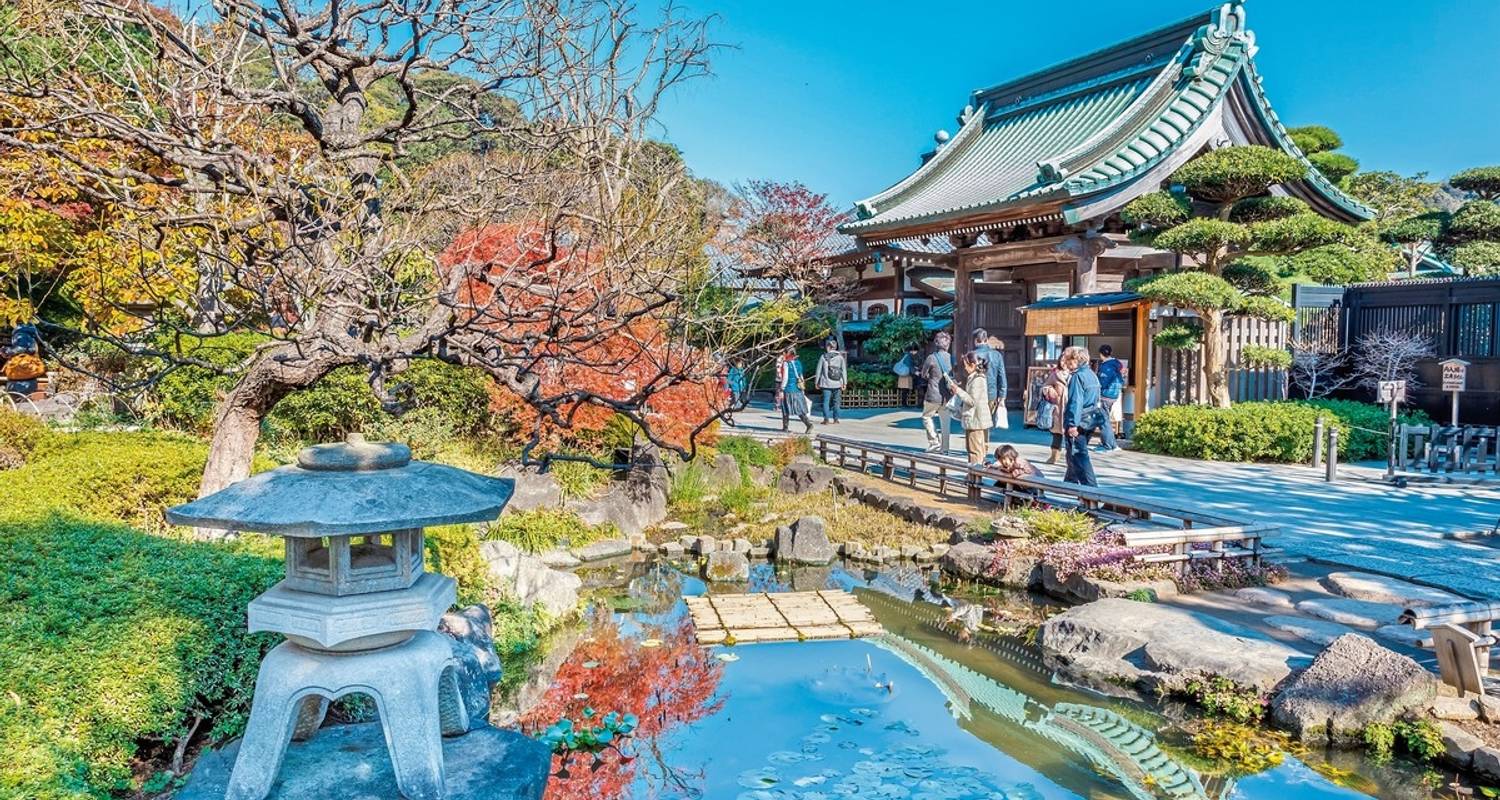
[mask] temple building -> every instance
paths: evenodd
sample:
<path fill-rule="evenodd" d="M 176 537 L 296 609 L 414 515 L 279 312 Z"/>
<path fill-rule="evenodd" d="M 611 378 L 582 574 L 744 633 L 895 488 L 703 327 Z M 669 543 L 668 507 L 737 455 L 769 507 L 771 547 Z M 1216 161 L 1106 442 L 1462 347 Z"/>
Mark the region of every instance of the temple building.
<path fill-rule="evenodd" d="M 1304 200 L 1318 213 L 1351 224 L 1368 218 L 1372 212 L 1322 177 L 1295 145 L 1267 101 L 1254 62 L 1256 44 L 1238 0 L 1108 48 L 1005 83 L 973 92 L 958 118 L 956 133 L 938 132 L 935 146 L 914 172 L 891 187 L 856 204 L 855 219 L 841 226 L 854 245 L 828 262 L 837 269 L 851 270 L 867 287 L 861 298 L 880 298 L 888 314 L 920 302 L 921 286 L 949 289 L 953 299 L 952 324 L 956 341 L 967 342 L 971 330 L 981 326 L 1005 342 L 1011 387 L 1022 386 L 1027 368 L 1049 362 L 1067 344 L 1112 344 L 1115 353 L 1139 365 L 1149 365 L 1148 317 L 1157 313 L 1120 292 L 1125 280 L 1175 266 L 1175 255 L 1131 243 L 1119 211 L 1136 196 L 1171 187 L 1168 178 L 1189 159 L 1211 148 L 1252 144 L 1281 148 L 1308 164 L 1306 178 L 1272 190 Z M 1135 408 L 1142 408 L 1150 369 L 1132 368 Z"/>

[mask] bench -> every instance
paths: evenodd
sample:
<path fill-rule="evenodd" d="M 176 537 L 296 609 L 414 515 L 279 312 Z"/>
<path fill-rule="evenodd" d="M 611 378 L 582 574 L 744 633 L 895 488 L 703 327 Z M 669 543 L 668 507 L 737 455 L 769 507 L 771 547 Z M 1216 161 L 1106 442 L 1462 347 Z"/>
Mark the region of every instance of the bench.
<path fill-rule="evenodd" d="M 1434 644 L 1437 638 L 1436 631 L 1439 626 L 1448 626 L 1460 628 L 1479 637 L 1491 636 L 1494 619 L 1500 616 L 1500 602 L 1472 601 L 1442 606 L 1412 607 L 1404 609 L 1398 619 L 1398 623 L 1409 625 L 1417 630 L 1430 630 L 1434 632 Z M 1479 655 L 1481 674 L 1488 671 L 1489 656 L 1487 649 Z"/>
<path fill-rule="evenodd" d="M 1254 566 L 1259 566 L 1263 552 L 1262 535 L 1277 529 L 1272 525 L 1231 525 L 1211 528 L 1178 530 L 1133 530 L 1124 532 L 1126 546 L 1138 549 L 1170 548 L 1164 552 L 1148 552 L 1136 556 L 1135 560 L 1145 563 L 1177 564 L 1184 575 L 1193 563 L 1214 563 L 1219 570 L 1226 559 L 1248 558 Z"/>

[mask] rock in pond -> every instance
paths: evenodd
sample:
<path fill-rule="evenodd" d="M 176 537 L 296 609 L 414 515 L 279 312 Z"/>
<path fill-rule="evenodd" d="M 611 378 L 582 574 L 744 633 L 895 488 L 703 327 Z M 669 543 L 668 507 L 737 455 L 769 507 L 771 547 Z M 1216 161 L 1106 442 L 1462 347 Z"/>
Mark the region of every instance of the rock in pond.
<path fill-rule="evenodd" d="M 1046 664 L 1072 680 L 1102 689 L 1130 685 L 1149 692 L 1159 688 L 1181 692 L 1191 680 L 1209 676 L 1221 676 L 1240 686 L 1267 693 L 1308 661 L 1306 655 L 1288 646 L 1268 639 L 1247 628 L 1184 609 L 1117 598 L 1107 598 L 1073 608 L 1046 621 L 1037 636 Z"/>
<path fill-rule="evenodd" d="M 492 617 L 487 605 L 477 604 L 452 612 L 445 613 L 439 622 L 438 631 L 450 637 L 454 655 L 458 663 L 455 672 L 460 698 L 466 707 L 468 727 L 460 732 L 466 732 L 489 724 L 491 689 L 502 678 L 502 666 L 494 646 Z M 452 735 L 460 731 L 445 730 L 444 735 Z"/>
<path fill-rule="evenodd" d="M 522 553 L 513 545 L 505 541 L 493 540 L 481 543 L 480 551 L 487 564 L 490 576 L 496 585 L 511 592 L 524 606 L 539 604 L 549 613 L 557 617 L 565 616 L 576 608 L 582 581 L 577 575 L 548 567 L 541 559 Z"/>
<path fill-rule="evenodd" d="M 776 560 L 780 562 L 819 565 L 827 564 L 834 560 L 836 553 L 827 537 L 823 520 L 816 516 L 804 516 L 788 526 L 777 527 L 774 547 Z"/>
<path fill-rule="evenodd" d="M 987 576 L 994 559 L 994 550 L 992 546 L 976 542 L 963 541 L 952 546 L 942 555 L 940 562 L 942 569 L 955 577 L 966 580 L 972 580 Z"/>
<path fill-rule="evenodd" d="M 746 554 L 730 551 L 720 550 L 714 552 L 709 555 L 704 567 L 704 576 L 707 580 L 717 582 L 741 582 L 749 580 L 749 562 Z"/>
<path fill-rule="evenodd" d="M 584 562 L 596 561 L 630 555 L 634 548 L 630 541 L 621 539 L 613 539 L 596 542 L 579 548 L 575 548 L 571 551 L 574 556 Z"/>
<path fill-rule="evenodd" d="M 1388 723 L 1409 712 L 1426 706 L 1435 695 L 1435 681 L 1430 673 L 1410 658 L 1385 649 L 1366 636 L 1350 633 L 1336 639 L 1274 698 L 1271 706 L 1272 718 L 1303 741 L 1340 747 L 1352 747 L 1360 745 L 1362 731 L 1370 723 Z"/>

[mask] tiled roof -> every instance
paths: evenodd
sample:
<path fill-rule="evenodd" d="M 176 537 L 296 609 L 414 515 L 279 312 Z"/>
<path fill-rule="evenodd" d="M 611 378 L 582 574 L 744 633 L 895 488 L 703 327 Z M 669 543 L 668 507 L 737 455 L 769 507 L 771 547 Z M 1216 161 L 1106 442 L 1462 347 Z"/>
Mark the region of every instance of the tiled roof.
<path fill-rule="evenodd" d="M 1135 302 L 1143 299 L 1141 295 L 1127 291 L 1082 294 L 1053 298 L 1046 298 L 1021 307 L 1020 310 L 1072 308 L 1103 307 Z"/>
<path fill-rule="evenodd" d="M 1301 158 L 1266 103 L 1250 65 L 1255 51 L 1254 36 L 1244 28 L 1244 10 L 1236 0 L 1209 12 L 1025 78 L 974 93 L 961 118 L 961 129 L 908 178 L 855 206 L 860 218 L 843 226 L 844 232 L 875 240 L 884 232 L 990 213 L 1064 208 L 1087 196 L 1100 196 L 1163 163 L 1210 118 L 1240 80 L 1271 140 Z M 1359 219 L 1369 211 L 1342 194 L 1308 165 L 1310 190 L 1329 197 L 1345 214 Z"/>

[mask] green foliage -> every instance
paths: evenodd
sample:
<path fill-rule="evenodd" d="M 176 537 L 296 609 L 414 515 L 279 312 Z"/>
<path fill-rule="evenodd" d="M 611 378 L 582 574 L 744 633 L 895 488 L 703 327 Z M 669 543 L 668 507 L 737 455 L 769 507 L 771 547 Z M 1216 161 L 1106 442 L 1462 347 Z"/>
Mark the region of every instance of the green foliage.
<path fill-rule="evenodd" d="M 1136 602 L 1153 603 L 1157 602 L 1158 596 L 1154 590 L 1147 588 L 1139 588 L 1126 593 L 1125 598 Z"/>
<path fill-rule="evenodd" d="M 1343 146 L 1343 142 L 1340 136 L 1330 128 L 1322 125 L 1309 125 L 1288 129 L 1287 133 L 1295 145 L 1305 154 L 1309 156 L 1337 149 Z"/>
<path fill-rule="evenodd" d="M 1452 176 L 1449 181 L 1450 185 L 1465 192 L 1470 192 L 1484 199 L 1493 200 L 1500 200 L 1500 166 L 1484 166 L 1464 170 Z"/>
<path fill-rule="evenodd" d="M 1122 209 L 1121 216 L 1126 223 L 1138 226 L 1140 237 L 1133 233 L 1133 237 L 1151 240 L 1162 230 L 1178 225 L 1188 220 L 1191 215 L 1191 206 L 1186 197 L 1179 193 L 1159 191 L 1143 195 L 1133 200 Z"/>
<path fill-rule="evenodd" d="M 1250 233 L 1244 226 L 1212 218 L 1198 217 L 1158 234 L 1153 241 L 1153 246 L 1185 255 L 1193 256 L 1205 261 L 1228 248 L 1242 248 L 1250 243 Z"/>
<path fill-rule="evenodd" d="M 490 583 L 487 563 L 480 552 L 478 532 L 473 525 L 449 525 L 427 528 L 424 533 L 424 556 L 428 569 L 454 578 L 458 585 L 458 596 L 457 601 L 460 606 L 487 602 Z"/>
<path fill-rule="evenodd" d="M 1190 195 L 1198 199 L 1218 203 L 1232 203 L 1243 198 L 1263 194 L 1271 186 L 1301 179 L 1306 176 L 1307 168 L 1300 160 L 1278 149 L 1256 145 L 1219 148 L 1195 157 L 1172 175 L 1172 181 L 1184 185 Z"/>
<path fill-rule="evenodd" d="M 1321 398 L 1314 400 L 1295 401 L 1300 404 L 1318 409 L 1333 417 L 1340 429 L 1340 442 L 1341 458 L 1346 461 L 1355 460 L 1382 459 L 1386 456 L 1387 438 L 1383 432 L 1389 429 L 1389 411 L 1383 406 L 1351 400 Z M 1433 420 L 1421 409 L 1407 409 L 1398 414 L 1398 422 L 1413 425 L 1431 425 Z"/>
<path fill-rule="evenodd" d="M 1377 722 L 1372 722 L 1367 724 L 1361 732 L 1361 738 L 1365 748 L 1370 757 L 1377 762 L 1384 762 L 1389 760 L 1393 754 L 1395 742 L 1395 734 L 1391 725 Z"/>
<path fill-rule="evenodd" d="M 1195 348 L 1201 344 L 1203 335 L 1202 328 L 1196 324 L 1177 322 L 1165 324 L 1158 333 L 1153 336 L 1153 343 L 1158 347 L 1170 350 L 1186 350 Z"/>
<path fill-rule="evenodd" d="M 1376 216 L 1373 221 L 1378 230 L 1383 231 L 1402 220 L 1425 212 L 1427 201 L 1436 193 L 1437 185 L 1426 180 L 1425 172 L 1407 178 L 1389 170 L 1355 173 L 1343 182 L 1342 189 L 1374 210 Z"/>
<path fill-rule="evenodd" d="M 1337 184 L 1358 170 L 1359 162 L 1352 157 L 1342 153 L 1330 152 L 1321 152 L 1308 155 L 1312 165 L 1330 181 Z"/>
<path fill-rule="evenodd" d="M 871 327 L 871 334 L 864 344 L 864 352 L 876 359 L 892 365 L 901 358 L 909 346 L 922 346 L 928 337 L 922 319 L 905 315 L 888 314 L 878 318 Z"/>
<path fill-rule="evenodd" d="M 1241 363 L 1250 367 L 1263 368 L 1286 369 L 1292 365 L 1292 354 L 1284 348 L 1270 347 L 1255 345 L 1247 345 L 1241 349 L 1240 356 Z"/>
<path fill-rule="evenodd" d="M 1238 723 L 1249 723 L 1258 721 L 1264 716 L 1270 699 L 1253 688 L 1241 687 L 1230 679 L 1218 676 L 1212 676 L 1204 679 L 1190 681 L 1187 685 L 1187 694 L 1210 715 L 1228 719 Z"/>
<path fill-rule="evenodd" d="M 156 423 L 195 433 L 206 433 L 211 429 L 216 403 L 234 386 L 234 377 L 228 373 L 246 363 L 264 338 L 247 334 L 232 334 L 223 336 L 204 338 L 189 336 L 176 337 L 158 345 L 178 359 L 203 363 L 210 366 L 174 366 L 162 372 L 151 388 L 148 415 Z"/>
<path fill-rule="evenodd" d="M 847 371 L 847 379 L 846 390 L 883 391 L 895 390 L 897 383 L 897 376 L 887 368 L 871 368 L 851 365 Z"/>
<path fill-rule="evenodd" d="M 1500 203 L 1483 200 L 1466 202 L 1452 215 L 1446 230 L 1447 237 L 1458 242 L 1500 239 Z"/>
<path fill-rule="evenodd" d="M 590 526 L 571 510 L 540 508 L 531 510 L 508 513 L 489 527 L 485 538 L 505 541 L 528 553 L 540 553 L 560 547 L 576 547 L 618 536 L 620 532 L 612 525 Z"/>
<path fill-rule="evenodd" d="M 1282 281 L 1269 266 L 1262 262 L 1268 259 L 1251 257 L 1227 265 L 1222 272 L 1222 277 L 1236 288 L 1248 295 L 1278 295 L 1283 287 Z"/>
<path fill-rule="evenodd" d="M 1415 720 L 1397 720 L 1389 724 L 1374 722 L 1367 724 L 1360 732 L 1362 741 L 1368 754 L 1377 762 L 1389 761 L 1399 744 L 1405 753 L 1418 762 L 1428 762 L 1444 753 L 1441 730 L 1428 719 Z"/>
<path fill-rule="evenodd" d="M 0 407 L 0 448 L 7 448 L 15 452 L 23 461 L 29 458 L 36 449 L 50 441 L 54 434 L 38 417 Z"/>
<path fill-rule="evenodd" d="M 24 516 L 49 509 L 97 520 L 127 522 L 150 531 L 168 528 L 162 516 L 163 508 L 195 498 L 208 450 L 202 443 L 171 434 L 132 432 L 54 434 L 34 450 L 27 465 L 4 473 L 0 486 L 0 517 Z"/>
<path fill-rule="evenodd" d="M 116 525 L 43 515 L 0 522 L 0 548 L 6 555 L 6 575 L 0 582 L 0 682 L 7 694 L 0 720 L 0 795 L 45 800 L 102 799 L 134 793 L 141 786 L 140 758 L 170 750 L 199 717 L 213 742 L 239 733 L 247 714 L 255 675 L 262 655 L 279 637 L 246 633 L 245 605 L 282 576 L 281 562 L 220 545 L 192 544 L 144 534 Z"/>
<path fill-rule="evenodd" d="M 1285 303 L 1278 298 L 1265 296 L 1247 296 L 1241 298 L 1234 308 L 1235 313 L 1242 315 L 1275 321 L 1291 322 L 1294 318 L 1294 311 Z"/>
<path fill-rule="evenodd" d="M 1209 460 L 1301 463 L 1310 459 L 1315 425 L 1321 415 L 1327 425 L 1340 430 L 1341 459 L 1352 461 L 1380 458 L 1385 454 L 1386 440 L 1384 434 L 1368 432 L 1388 430 L 1388 412 L 1379 406 L 1354 401 L 1321 399 L 1309 401 L 1245 402 L 1223 409 L 1204 406 L 1167 406 L 1151 410 L 1138 419 L 1133 442 L 1140 451 Z M 1430 419 L 1419 410 L 1403 414 L 1399 420 L 1413 425 L 1430 424 Z"/>
<path fill-rule="evenodd" d="M 1465 275 L 1478 276 L 1500 274 L 1500 243 L 1483 241 L 1481 242 L 1471 242 L 1458 246 L 1453 252 L 1452 263 L 1464 270 Z"/>
<path fill-rule="evenodd" d="M 1312 248 L 1288 257 L 1286 264 L 1288 270 L 1305 276 L 1318 283 L 1328 285 L 1340 285 L 1384 279 L 1388 273 L 1399 267 L 1399 255 L 1369 236 L 1351 237 L 1349 244 L 1335 244 Z"/>
<path fill-rule="evenodd" d="M 1065 542 L 1080 542 L 1089 539 L 1100 527 L 1098 522 L 1086 513 L 1073 510 L 1047 508 L 1049 509 L 1022 509 L 1016 513 L 1022 520 L 1031 539 L 1046 543 Z"/>
<path fill-rule="evenodd" d="M 742 436 L 726 436 L 719 439 L 716 445 L 718 452 L 734 456 L 743 469 L 750 466 L 771 467 L 775 462 L 775 456 L 770 447 L 752 437 Z"/>
<path fill-rule="evenodd" d="M 611 479 L 611 472 L 584 461 L 568 460 L 556 460 L 551 463 L 550 471 L 565 499 L 585 499 L 593 497 L 603 488 L 608 485 Z"/>
<path fill-rule="evenodd" d="M 1145 297 L 1167 305 L 1198 310 L 1230 309 L 1237 306 L 1242 295 L 1222 277 L 1199 271 L 1185 272 L 1167 273 L 1131 281 L 1130 288 Z"/>
<path fill-rule="evenodd" d="M 1348 226 L 1314 213 L 1307 213 L 1258 223 L 1251 226 L 1250 233 L 1253 240 L 1251 246 L 1255 251 L 1267 253 L 1288 253 L 1326 245 L 1341 244 L 1349 242 L 1355 232 Z"/>
<path fill-rule="evenodd" d="M 1242 224 L 1247 224 L 1283 218 L 1311 212 L 1310 207 L 1303 201 L 1295 197 L 1266 195 L 1245 198 L 1235 203 L 1229 217 L 1230 221 Z"/>
<path fill-rule="evenodd" d="M 1401 244 L 1413 244 L 1438 240 L 1443 236 L 1447 229 L 1450 213 L 1443 211 L 1434 211 L 1407 217 L 1395 223 L 1382 234 L 1382 238 L 1389 242 Z"/>

